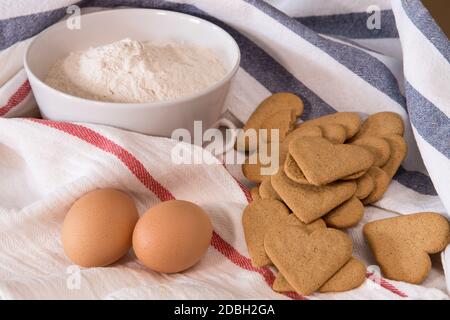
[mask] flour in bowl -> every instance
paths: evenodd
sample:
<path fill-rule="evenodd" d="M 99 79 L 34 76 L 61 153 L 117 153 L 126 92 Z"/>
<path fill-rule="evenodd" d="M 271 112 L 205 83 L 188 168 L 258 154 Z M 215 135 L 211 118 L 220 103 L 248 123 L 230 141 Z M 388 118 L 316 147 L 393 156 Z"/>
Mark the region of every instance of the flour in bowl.
<path fill-rule="evenodd" d="M 92 48 L 85 51 L 73 52 L 55 64 L 50 70 L 45 81 L 49 86 L 74 96 L 93 100 L 110 102 L 137 103 L 170 100 L 195 94 L 209 87 L 224 77 L 226 71 L 221 62 L 210 49 L 174 42 L 161 43 L 141 42 L 129 39 L 125 39 L 103 46 Z"/>

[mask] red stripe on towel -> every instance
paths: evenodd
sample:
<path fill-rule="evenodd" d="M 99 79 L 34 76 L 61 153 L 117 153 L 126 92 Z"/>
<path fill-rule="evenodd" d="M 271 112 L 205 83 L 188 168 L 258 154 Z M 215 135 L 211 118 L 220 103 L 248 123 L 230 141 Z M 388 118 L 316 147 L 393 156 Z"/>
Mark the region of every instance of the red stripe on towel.
<path fill-rule="evenodd" d="M 171 193 L 152 177 L 140 161 L 133 155 L 125 149 L 102 135 L 86 127 L 79 125 L 68 123 L 37 119 L 29 119 L 31 120 L 70 134 L 104 151 L 114 155 L 125 165 L 140 182 L 157 196 L 161 201 L 165 201 L 175 199 Z"/>
<path fill-rule="evenodd" d="M 64 132 L 76 137 L 98 148 L 115 156 L 130 170 L 133 175 L 162 201 L 175 199 L 171 192 L 164 187 L 157 181 L 152 176 L 140 161 L 128 151 L 99 133 L 93 130 L 81 125 L 63 122 L 57 122 L 48 120 L 34 119 L 28 119 L 34 122 L 48 126 Z M 266 283 L 270 286 L 272 286 L 275 276 L 269 268 L 256 268 L 252 266 L 250 259 L 240 254 L 232 245 L 228 243 L 214 231 L 211 244 L 219 252 L 236 265 L 246 270 L 256 272 L 262 275 Z M 295 293 L 288 293 L 285 295 L 295 299 L 307 299 Z M 242 184 L 238 183 L 246 196 L 250 196 L 249 192 Z"/>
<path fill-rule="evenodd" d="M 239 186 L 244 194 L 244 195 L 249 203 L 253 201 L 250 190 L 243 184 L 232 176 L 233 178 Z"/>
<path fill-rule="evenodd" d="M 20 104 L 28 95 L 31 91 L 30 83 L 27 79 L 10 98 L 4 106 L 0 107 L 0 117 L 3 116 L 16 106 Z"/>
<path fill-rule="evenodd" d="M 366 278 L 378 284 L 382 287 L 395 294 L 403 298 L 407 298 L 409 296 L 408 295 L 397 288 L 392 284 L 385 279 L 381 277 L 376 277 L 374 273 L 369 272 L 366 274 Z"/>

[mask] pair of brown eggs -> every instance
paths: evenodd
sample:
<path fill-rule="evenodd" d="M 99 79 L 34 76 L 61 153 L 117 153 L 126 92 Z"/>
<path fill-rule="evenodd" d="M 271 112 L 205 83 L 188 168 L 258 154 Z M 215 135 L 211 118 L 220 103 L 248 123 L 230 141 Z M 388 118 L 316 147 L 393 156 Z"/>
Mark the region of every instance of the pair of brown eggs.
<path fill-rule="evenodd" d="M 124 192 L 113 189 L 99 189 L 88 193 L 80 198 L 72 205 L 65 218 L 61 237 L 64 250 L 67 256 L 76 264 L 83 267 L 102 267 L 112 264 L 128 253 L 132 246 L 138 259 L 147 267 L 155 271 L 166 273 L 174 273 L 186 270 L 198 262 L 205 253 L 210 244 L 213 230 L 209 217 L 200 207 L 188 201 L 174 200 L 163 202 L 151 208 L 140 218 L 133 199 Z"/>

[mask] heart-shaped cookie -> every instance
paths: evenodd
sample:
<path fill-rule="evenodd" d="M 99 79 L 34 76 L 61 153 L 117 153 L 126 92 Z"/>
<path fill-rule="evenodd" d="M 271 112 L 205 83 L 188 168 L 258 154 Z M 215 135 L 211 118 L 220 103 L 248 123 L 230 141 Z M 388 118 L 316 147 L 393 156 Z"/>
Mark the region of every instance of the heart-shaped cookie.
<path fill-rule="evenodd" d="M 364 174 L 364 175 L 357 179 L 356 182 L 356 189 L 355 196 L 360 200 L 365 198 L 371 193 L 374 188 L 374 181 L 370 175 L 368 174 Z"/>
<path fill-rule="evenodd" d="M 283 164 L 288 154 L 289 143 L 294 140 L 297 139 L 304 137 L 312 136 L 313 137 L 320 137 L 322 136 L 322 132 L 320 128 L 316 126 L 310 126 L 304 127 L 300 126 L 289 133 L 286 138 L 280 146 L 280 165 L 284 165 Z"/>
<path fill-rule="evenodd" d="M 321 136 L 322 134 L 320 128 L 313 126 L 305 128 L 298 128 L 289 133 L 285 140 L 279 145 L 279 159 L 278 166 L 282 166 L 283 166 L 286 158 L 288 154 L 288 148 L 289 142 L 295 139 L 306 136 Z M 261 163 L 259 156 L 258 155 L 257 163 L 248 163 L 248 161 L 242 165 L 242 170 L 245 177 L 252 182 L 261 183 L 266 177 L 277 172 L 278 168 L 274 169 L 269 175 L 261 175 L 262 169 L 270 168 L 270 165 Z M 271 151 L 273 143 L 268 143 L 266 147 Z M 274 152 L 277 152 L 275 148 Z"/>
<path fill-rule="evenodd" d="M 303 126 L 322 126 L 330 124 L 338 124 L 343 126 L 346 130 L 346 138 L 349 139 L 357 133 L 360 128 L 361 124 L 361 120 L 357 112 L 338 112 L 328 115 L 324 116 L 314 119 L 306 121 L 300 125 Z"/>
<path fill-rule="evenodd" d="M 311 185 L 300 184 L 295 182 L 287 177 L 283 170 L 279 170 L 276 174 L 271 177 L 271 182 L 274 189 L 296 216 L 305 223 L 309 223 L 321 217 L 351 197 L 356 190 L 356 183 L 353 181 L 341 181 L 328 184 L 320 187 Z"/>
<path fill-rule="evenodd" d="M 405 158 L 407 153 L 407 145 L 403 137 L 398 135 L 391 135 L 389 136 L 385 136 L 384 139 L 388 144 L 390 148 L 390 156 L 385 165 L 381 167 L 387 174 L 391 179 L 395 175 L 402 162 Z"/>
<path fill-rule="evenodd" d="M 348 200 L 328 213 L 323 218 L 327 226 L 337 228 L 347 228 L 351 227 L 355 225 L 362 219 L 364 212 L 364 206 L 360 200 L 354 196 Z"/>
<path fill-rule="evenodd" d="M 347 135 L 345 127 L 339 124 L 334 124 L 330 123 L 325 125 L 320 126 L 324 138 L 325 138 L 334 144 L 343 144 L 347 137 Z"/>
<path fill-rule="evenodd" d="M 281 224 L 290 213 L 289 209 L 281 202 L 273 199 L 264 199 L 251 202 L 244 210 L 242 217 L 242 221 L 246 243 L 253 266 L 261 267 L 270 264 L 270 260 L 266 254 L 264 247 L 264 237 L 269 228 Z"/>
<path fill-rule="evenodd" d="M 330 292 L 341 292 L 350 290 L 358 287 L 365 281 L 366 275 L 366 267 L 364 263 L 360 260 L 355 258 L 351 258 L 341 269 L 320 288 L 319 292 L 323 293 Z"/>
<path fill-rule="evenodd" d="M 381 169 L 377 167 L 371 167 L 367 173 L 372 179 L 374 184 L 374 188 L 367 197 L 361 201 L 365 204 L 370 204 L 375 202 L 381 199 L 384 194 L 389 186 L 390 181 L 391 181 L 390 177 L 386 173 L 386 172 Z"/>
<path fill-rule="evenodd" d="M 253 201 L 258 200 L 262 199 L 261 198 L 261 197 L 259 193 L 259 188 L 258 186 L 254 186 L 256 187 L 251 188 L 250 193 Z"/>
<path fill-rule="evenodd" d="M 293 180 L 299 183 L 309 183 L 306 179 L 301 171 L 288 151 L 289 145 L 291 141 L 305 137 L 322 137 L 322 130 L 317 126 L 300 126 L 289 134 L 283 142 L 280 147 L 280 164 L 284 166 L 284 170 L 287 175 Z"/>
<path fill-rule="evenodd" d="M 431 268 L 431 261 L 429 255 L 442 251 L 448 245 L 450 234 L 449 222 L 442 216 L 436 213 L 424 212 L 397 217 L 384 219 L 367 223 L 364 227 L 363 231 L 377 262 L 380 266 L 383 273 L 389 279 L 417 284 L 422 283 L 427 276 Z"/>
<path fill-rule="evenodd" d="M 264 144 L 259 145 L 256 151 L 251 152 L 247 158 L 242 166 L 242 172 L 245 177 L 252 182 L 256 183 L 260 183 L 266 178 L 275 173 L 278 169 L 280 162 L 278 161 L 278 165 L 271 162 L 279 159 L 274 157 L 279 153 L 280 145 L 274 142 L 270 143 Z M 274 155 L 272 158 L 272 153 L 274 153 Z"/>
<path fill-rule="evenodd" d="M 304 228 L 297 226 L 288 226 L 284 228 L 273 228 L 267 233 L 264 241 L 264 245 L 267 253 L 273 263 L 297 292 L 304 295 L 308 295 L 317 290 L 339 270 L 348 262 L 352 254 L 352 242 L 348 235 L 335 229 L 319 229 L 309 234 Z"/>
<path fill-rule="evenodd" d="M 260 162 L 253 164 L 248 163 L 244 163 L 242 166 L 242 170 L 243 174 L 249 181 L 257 183 L 261 183 L 264 179 L 266 176 L 261 175 L 261 169 L 263 165 L 262 166 Z"/>
<path fill-rule="evenodd" d="M 392 112 L 380 112 L 371 115 L 364 121 L 358 133 L 352 138 L 351 142 L 358 140 L 360 138 L 370 136 L 376 136 L 381 137 L 390 135 L 395 134 L 403 136 L 404 130 L 404 125 L 403 120 L 399 114 Z"/>
<path fill-rule="evenodd" d="M 359 178 L 365 174 L 366 174 L 367 170 L 364 170 L 357 172 L 345 177 L 341 178 L 341 180 L 354 180 Z"/>
<path fill-rule="evenodd" d="M 284 221 L 281 225 L 276 227 L 283 227 L 286 225 L 300 226 L 306 228 L 306 230 L 310 233 L 316 230 L 320 229 L 324 229 L 327 227 L 323 219 L 318 219 L 308 224 L 303 223 L 300 219 L 293 214 L 290 214 L 290 215 L 286 217 Z"/>
<path fill-rule="evenodd" d="M 281 200 L 281 199 L 274 189 L 273 188 L 271 184 L 271 181 L 270 176 L 267 176 L 262 182 L 259 187 L 259 193 L 261 198 L 264 199 L 274 199 L 282 201 Z"/>
<path fill-rule="evenodd" d="M 247 134 L 247 130 L 252 129 L 257 131 L 262 128 L 267 128 L 272 129 L 280 126 L 283 128 L 279 128 L 284 135 L 291 129 L 296 117 L 300 116 L 302 114 L 304 107 L 302 100 L 294 94 L 285 92 L 279 92 L 281 93 L 276 93 L 263 100 L 249 118 L 243 128 L 243 130 L 239 135 L 237 141 L 241 141 L 236 145 L 238 150 L 243 151 L 253 151 L 247 139 L 245 139 L 245 134 Z M 280 141 L 284 140 L 285 136 L 281 134 L 279 135 Z M 277 114 L 281 112 L 283 115 L 282 120 Z M 288 110 L 288 112 L 283 112 L 283 110 Z M 273 123 L 271 122 L 273 118 Z"/>
<path fill-rule="evenodd" d="M 259 183 L 260 183 L 264 180 L 264 176 L 262 175 L 261 174 L 261 164 L 259 163 L 254 164 L 244 163 L 242 166 L 242 173 L 246 178 L 252 182 Z"/>
<path fill-rule="evenodd" d="M 309 184 L 309 182 L 308 181 L 299 167 L 292 156 L 288 154 L 285 161 L 284 166 L 284 171 L 287 176 L 292 180 L 298 183 L 303 184 Z"/>
<path fill-rule="evenodd" d="M 267 135 L 263 135 L 263 141 L 267 142 L 271 141 L 272 134 L 271 130 L 278 130 L 277 138 L 279 136 L 279 141 L 283 141 L 286 137 L 290 131 L 294 129 L 297 116 L 296 111 L 291 109 L 284 109 L 286 110 L 281 110 L 275 114 L 274 113 L 271 117 L 264 120 L 259 129 L 267 129 Z"/>
<path fill-rule="evenodd" d="M 302 126 L 301 124 L 295 129 L 289 133 L 289 137 L 285 138 L 288 139 L 296 139 L 309 136 L 312 137 L 321 137 L 322 135 L 322 131 L 320 127 L 316 126 Z"/>
<path fill-rule="evenodd" d="M 366 267 L 364 263 L 360 260 L 352 257 L 346 264 L 323 285 L 318 291 L 322 293 L 333 292 L 342 292 L 350 290 L 358 287 L 365 281 L 366 271 Z M 273 283 L 273 289 L 278 292 L 288 292 L 295 291 L 282 274 L 278 273 Z"/>
<path fill-rule="evenodd" d="M 391 153 L 389 144 L 385 139 L 378 137 L 367 136 L 369 137 L 363 137 L 353 142 L 352 144 L 361 146 L 365 148 L 372 153 L 373 157 L 374 157 L 374 161 L 373 165 L 379 167 L 385 165 L 389 158 Z"/>
<path fill-rule="evenodd" d="M 306 138 L 291 141 L 289 145 L 289 152 L 307 179 L 309 183 L 319 186 L 329 183 L 358 172 L 364 171 L 371 167 L 373 163 L 373 157 L 371 153 L 365 149 L 359 146 L 341 144 L 337 145 L 333 144 L 324 138 L 318 137 L 304 137 Z"/>

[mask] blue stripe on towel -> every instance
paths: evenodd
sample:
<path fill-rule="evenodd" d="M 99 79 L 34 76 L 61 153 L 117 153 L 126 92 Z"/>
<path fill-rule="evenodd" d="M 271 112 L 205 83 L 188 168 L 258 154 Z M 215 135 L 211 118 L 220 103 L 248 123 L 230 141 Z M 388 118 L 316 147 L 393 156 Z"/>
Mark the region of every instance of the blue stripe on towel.
<path fill-rule="evenodd" d="M 438 50 L 445 58 L 450 63 L 450 43 L 447 37 L 436 23 L 427 10 L 420 1 L 416 0 L 412 1 L 408 1 L 402 0 L 402 6 L 409 18 L 416 26 L 425 36 Z"/>
<path fill-rule="evenodd" d="M 401 184 L 410 188 L 422 194 L 427 195 L 436 196 L 437 194 L 430 177 L 420 172 L 416 171 L 406 171 L 401 165 L 393 179 Z"/>
<path fill-rule="evenodd" d="M 276 20 L 304 39 L 328 54 L 334 59 L 346 67 L 371 85 L 387 95 L 395 101 L 405 108 L 405 100 L 399 89 L 398 83 L 395 77 L 392 73 L 382 62 L 368 54 L 356 48 L 343 44 L 331 41 L 316 34 L 294 19 L 265 2 L 261 0 L 245 0 Z"/>
<path fill-rule="evenodd" d="M 18 42 L 33 36 L 42 30 L 50 26 L 64 17 L 66 13 L 65 8 L 61 8 L 51 11 L 11 18 L 10 19 L 0 20 L 0 50 L 5 49 Z"/>
<path fill-rule="evenodd" d="M 91 0 L 82 2 L 82 7 L 106 7 L 127 6 L 134 7 L 153 8 L 183 12 L 203 18 L 217 24 L 229 32 L 236 39 L 241 51 L 241 66 L 252 76 L 271 92 L 286 91 L 297 93 L 304 99 L 305 105 L 305 112 L 302 118 L 309 119 L 335 112 L 335 110 L 314 93 L 305 86 L 267 53 L 243 35 L 223 22 L 211 16 L 194 6 L 187 4 L 174 3 L 161 0 Z M 412 171 L 408 171 L 408 176 L 395 177 L 401 184 L 418 192 L 428 189 L 428 194 L 436 195 L 436 192 L 431 192 L 434 188 L 430 179 L 423 174 Z M 43 29 L 33 28 L 34 35 Z M 22 18 L 26 19 L 28 16 Z"/>
<path fill-rule="evenodd" d="M 329 35 L 346 37 L 356 39 L 390 38 L 398 38 L 398 32 L 396 26 L 395 19 L 392 10 L 380 10 L 380 19 L 381 29 L 369 29 L 367 26 L 367 22 L 372 13 L 362 12 L 316 16 L 298 17 L 294 19 L 316 32 Z"/>
<path fill-rule="evenodd" d="M 408 82 L 405 82 L 405 89 L 406 97 L 408 104 L 408 110 L 411 121 L 414 126 L 423 139 L 448 158 L 450 159 L 450 119 L 438 108 L 424 97 Z"/>

